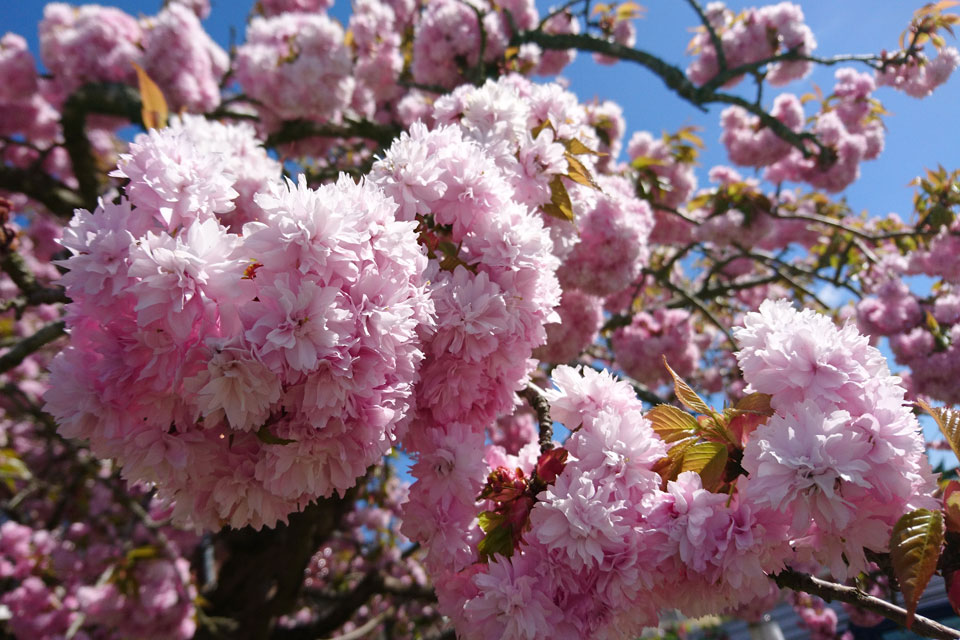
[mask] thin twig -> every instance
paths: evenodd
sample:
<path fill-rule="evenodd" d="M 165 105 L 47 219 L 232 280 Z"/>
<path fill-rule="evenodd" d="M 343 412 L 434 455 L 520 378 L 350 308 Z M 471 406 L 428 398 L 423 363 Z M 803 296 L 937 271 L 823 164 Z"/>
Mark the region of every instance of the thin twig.
<path fill-rule="evenodd" d="M 727 63 L 723 49 L 721 40 L 716 30 L 710 22 L 701 6 L 697 0 L 687 0 L 688 4 L 694 9 L 707 32 L 709 36 L 716 53 L 718 68 L 721 72 L 727 70 Z"/>
<path fill-rule="evenodd" d="M 838 600 L 881 615 L 905 627 L 907 619 L 907 611 L 896 605 L 876 597 L 868 595 L 855 587 L 845 586 L 787 569 L 772 577 L 778 586 L 815 595 L 827 601 Z M 960 639 L 960 632 L 922 616 L 916 615 L 910 628 L 913 632 L 938 640 L 953 640 Z"/>

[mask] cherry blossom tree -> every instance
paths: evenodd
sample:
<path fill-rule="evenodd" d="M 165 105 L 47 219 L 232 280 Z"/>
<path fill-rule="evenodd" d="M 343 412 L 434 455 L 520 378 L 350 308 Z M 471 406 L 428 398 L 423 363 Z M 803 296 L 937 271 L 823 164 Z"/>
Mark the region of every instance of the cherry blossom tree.
<path fill-rule="evenodd" d="M 960 638 L 960 632 L 917 614 L 919 598 L 935 573 L 943 577 L 951 604 L 960 612 L 960 482 L 946 465 L 930 466 L 930 448 L 960 449 L 960 251 L 960 168 L 921 169 L 910 215 L 857 216 L 841 195 L 884 150 L 887 113 L 878 97 L 893 90 L 924 99 L 950 78 L 960 54 L 947 40 L 960 19 L 949 0 L 916 8 L 896 46 L 878 53 L 821 55 L 800 6 L 788 2 L 740 10 L 686 0 L 694 33 L 685 70 L 636 45 L 640 5 L 576 0 L 544 11 L 528 0 L 356 0 L 343 24 L 323 0 L 262 0 L 252 8 L 242 42 L 227 51 L 204 31 L 207 0 L 170 0 L 154 15 L 135 17 L 111 6 L 48 4 L 38 28 L 39 51 L 13 32 L 0 40 L 0 627 L 15 638 L 630 638 L 657 624 L 663 611 L 756 618 L 786 597 L 815 637 L 837 638 L 837 618 L 822 599 L 842 601 L 858 625 L 892 620 L 931 638 Z M 704 144 L 695 129 L 628 132 L 619 104 L 581 99 L 556 77 L 578 54 L 667 86 L 690 109 L 717 105 L 729 165 L 710 166 L 705 187 L 695 171 Z M 811 88 L 805 78 L 818 65 L 836 69 L 831 89 Z M 924 441 L 920 415 L 943 432 L 939 444 Z M 821 299 L 824 284 L 844 294 L 841 305 Z"/>

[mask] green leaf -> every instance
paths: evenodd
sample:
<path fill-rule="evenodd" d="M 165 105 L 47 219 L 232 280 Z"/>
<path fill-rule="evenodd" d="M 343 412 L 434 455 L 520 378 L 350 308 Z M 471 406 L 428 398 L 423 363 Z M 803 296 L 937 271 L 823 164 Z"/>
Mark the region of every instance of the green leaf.
<path fill-rule="evenodd" d="M 939 324 L 931 312 L 926 310 L 925 315 L 925 323 L 927 327 L 932 333 L 936 335 L 941 333 Z"/>
<path fill-rule="evenodd" d="M 478 552 L 483 560 L 488 560 L 493 554 L 498 553 L 506 557 L 512 556 L 514 550 L 512 533 L 509 526 L 505 522 L 505 516 L 494 512 L 484 511 L 478 517 L 480 526 L 486 535 L 478 544 Z"/>
<path fill-rule="evenodd" d="M 662 404 L 655 407 L 646 413 L 646 418 L 651 421 L 653 430 L 666 443 L 671 443 L 696 434 L 699 430 L 700 426 L 695 417 L 680 409 L 671 405 Z"/>
<path fill-rule="evenodd" d="M 941 432 L 945 437 L 955 454 L 960 458 L 960 411 L 943 407 L 934 408 L 924 401 L 920 401 L 916 404 L 933 417 Z"/>
<path fill-rule="evenodd" d="M 960 482 L 952 479 L 947 485 L 944 491 L 943 500 L 943 510 L 945 518 L 946 529 L 955 533 L 960 533 Z"/>
<path fill-rule="evenodd" d="M 281 438 L 271 433 L 267 425 L 264 425 L 255 432 L 256 437 L 264 444 L 275 445 L 287 445 L 296 442 L 295 440 Z"/>
<path fill-rule="evenodd" d="M 491 511 L 484 511 L 479 514 L 478 521 L 480 528 L 486 533 L 488 533 L 501 525 L 504 519 L 504 515 Z"/>
<path fill-rule="evenodd" d="M 126 554 L 126 560 L 131 563 L 143 560 L 158 558 L 161 555 L 158 549 L 154 546 L 150 545 L 146 545 L 130 549 Z"/>
<path fill-rule="evenodd" d="M 570 222 L 574 222 L 574 215 L 571 201 L 568 193 L 560 175 L 556 175 L 550 183 L 551 193 L 551 202 L 542 206 L 544 212 L 553 217 Z"/>
<path fill-rule="evenodd" d="M 703 487 L 710 491 L 716 491 L 722 483 L 728 456 L 727 445 L 715 442 L 701 442 L 690 447 L 684 453 L 680 472 L 689 471 L 697 472 L 701 477 Z"/>
<path fill-rule="evenodd" d="M 653 166 L 659 166 L 665 164 L 665 162 L 659 159 L 647 156 L 639 156 L 631 161 L 631 166 L 635 169 L 641 170 Z"/>
<path fill-rule="evenodd" d="M 713 415 L 713 411 L 705 402 L 669 365 L 664 355 L 663 360 L 664 365 L 673 379 L 674 383 L 675 393 L 682 404 L 692 410 L 702 414 Z"/>
<path fill-rule="evenodd" d="M 701 138 L 694 133 L 698 128 L 694 126 L 688 126 L 680 129 L 676 135 L 678 139 L 687 141 L 693 144 L 700 149 L 704 149 L 704 144 Z"/>
<path fill-rule="evenodd" d="M 901 517 L 893 528 L 890 545 L 890 555 L 895 575 L 899 582 L 907 612 L 906 629 L 910 628 L 921 596 L 926 586 L 936 569 L 943 541 L 943 520 L 941 512 L 924 509 L 917 509 Z"/>
<path fill-rule="evenodd" d="M 15 450 L 7 448 L 0 450 L 0 478 L 11 492 L 16 491 L 15 480 L 29 480 L 32 476 L 30 470 L 20 458 Z"/>

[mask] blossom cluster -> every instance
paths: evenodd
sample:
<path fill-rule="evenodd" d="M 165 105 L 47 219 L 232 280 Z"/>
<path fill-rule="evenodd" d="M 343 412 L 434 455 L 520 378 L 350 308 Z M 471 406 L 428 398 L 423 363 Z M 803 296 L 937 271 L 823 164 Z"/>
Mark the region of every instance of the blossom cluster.
<path fill-rule="evenodd" d="M 684 204 L 697 187 L 697 180 L 692 162 L 687 162 L 677 157 L 670 145 L 665 140 L 655 139 L 649 132 L 641 131 L 633 134 L 627 145 L 627 154 L 633 166 L 639 167 L 641 183 L 651 185 L 646 189 L 648 201 L 652 204 L 656 223 L 650 235 L 650 241 L 656 243 L 675 243 L 688 241 L 690 232 L 690 224 L 669 212 L 668 209 L 678 209 Z"/>
<path fill-rule="evenodd" d="M 70 629 L 76 638 L 135 638 L 143 640 L 170 638 L 189 640 L 197 629 L 195 603 L 197 591 L 189 572 L 189 563 L 182 555 L 191 553 L 196 537 L 163 526 L 160 532 L 167 535 L 165 545 L 160 546 L 154 534 L 141 524 L 135 526 L 129 541 L 139 547 L 126 549 L 120 541 L 122 514 L 110 491 L 103 483 L 90 487 L 88 512 L 85 521 L 54 529 L 36 528 L 9 520 L 0 525 L 0 578 L 13 581 L 16 586 L 0 596 L 0 603 L 8 609 L 10 629 L 17 638 L 64 637 Z M 149 514 L 162 520 L 165 511 L 154 503 Z"/>
<path fill-rule="evenodd" d="M 138 20 L 118 9 L 96 5 L 71 6 L 64 3 L 50 3 L 44 9 L 44 17 L 39 26 L 41 60 L 53 76 L 54 89 L 64 98 L 82 85 L 92 82 L 121 82 L 131 84 L 136 82 L 134 63 L 139 64 L 160 87 L 173 110 L 210 111 L 220 104 L 220 80 L 229 68 L 228 54 L 213 41 L 203 28 L 196 13 L 182 3 L 169 3 L 159 14 Z"/>
<path fill-rule="evenodd" d="M 560 366 L 552 372 L 556 389 L 546 392 L 553 418 L 572 431 L 559 456 L 541 455 L 532 442 L 514 455 L 489 444 L 483 466 L 478 467 L 474 441 L 457 448 L 447 440 L 445 457 L 417 463 L 430 467 L 446 461 L 443 485 L 451 492 L 485 468 L 489 477 L 475 510 L 485 512 L 484 537 L 471 539 L 476 559 L 436 582 L 442 610 L 450 611 L 459 632 L 465 638 L 626 637 L 655 622 L 660 610 L 677 608 L 687 615 L 738 609 L 771 596 L 769 574 L 816 559 L 841 580 L 868 568 L 864 549 L 885 550 L 894 521 L 911 508 L 935 506 L 930 495 L 934 486 L 916 419 L 902 403 L 904 390 L 886 368 L 882 356 L 849 324 L 841 328 L 812 311 L 797 312 L 784 300 L 765 302 L 735 333 L 742 346 L 738 356 L 750 392 L 769 400 L 769 409 L 738 425 L 733 446 L 743 448 L 742 463 L 707 482 L 706 470 L 664 474 L 673 446 L 661 439 L 659 412 L 646 413 L 630 386 L 604 372 Z M 506 548 L 495 540 L 501 527 L 507 536 Z M 552 458 L 566 461 L 558 467 L 545 462 Z M 532 497 L 523 487 L 538 487 Z"/>
<path fill-rule="evenodd" d="M 869 287 L 869 294 L 856 305 L 857 321 L 862 330 L 877 338 L 885 336 L 898 363 L 910 368 L 902 374 L 912 395 L 929 397 L 949 403 L 960 401 L 955 381 L 960 372 L 960 293 L 956 290 L 960 280 L 956 275 L 954 239 L 949 231 L 934 236 L 927 250 L 917 251 L 907 260 L 895 255 L 887 255 Z M 941 277 L 935 298 L 914 293 L 903 278 L 912 274 Z"/>
<path fill-rule="evenodd" d="M 756 506 L 777 510 L 791 518 L 790 533 L 801 556 L 808 555 L 842 579 L 868 567 L 863 549 L 886 550 L 892 525 L 904 513 L 916 508 L 936 508 L 931 495 L 934 483 L 915 415 L 904 403 L 905 390 L 896 376 L 892 376 L 882 355 L 851 323 L 841 328 L 812 310 L 797 311 L 785 301 L 766 301 L 734 333 L 742 348 L 737 355 L 749 391 L 770 394 L 774 415 L 753 433 L 744 450 L 742 464 L 748 475 L 737 490 Z"/>
<path fill-rule="evenodd" d="M 935 57 L 931 59 L 921 52 L 912 56 L 906 61 L 899 64 L 887 64 L 877 75 L 877 84 L 881 86 L 889 86 L 902 91 L 915 98 L 922 98 L 928 96 L 939 86 L 943 84 L 960 64 L 960 52 L 954 47 L 941 47 Z"/>
<path fill-rule="evenodd" d="M 724 129 L 721 139 L 727 148 L 732 162 L 743 166 L 766 167 L 763 177 L 772 182 L 793 181 L 806 182 L 815 187 L 834 192 L 844 189 L 858 177 L 860 162 L 875 159 L 883 149 L 884 134 L 877 104 L 871 95 L 877 85 L 870 74 L 857 72 L 850 67 L 837 70 L 833 94 L 825 101 L 821 110 L 815 117 L 811 132 L 816 136 L 819 146 L 810 146 L 811 154 L 806 154 L 774 133 L 772 129 L 740 107 L 729 107 L 723 112 L 721 122 Z M 801 132 L 805 122 L 802 101 L 792 94 L 782 94 L 775 99 L 770 115 L 796 134 Z M 817 156 L 823 148 L 829 148 L 834 157 L 825 162 Z"/>
<path fill-rule="evenodd" d="M 702 354 L 695 338 L 695 330 L 690 313 L 683 309 L 656 308 L 652 313 L 644 312 L 635 313 L 629 326 L 618 328 L 613 334 L 611 340 L 616 365 L 634 380 L 653 387 L 667 380 L 666 372 L 662 366 L 662 359 L 666 358 L 674 370 L 681 376 L 687 376 L 694 372 Z"/>
<path fill-rule="evenodd" d="M 46 407 L 58 420 L 64 436 L 87 439 L 96 454 L 117 459 L 128 479 L 155 484 L 164 500 L 175 504 L 175 518 L 200 526 L 272 526 L 316 497 L 344 491 L 393 445 L 408 414 L 421 354 L 416 330 L 430 321 L 431 305 L 421 278 L 426 265 L 410 223 L 396 220 L 397 205 L 370 182 L 357 184 L 347 178 L 313 191 L 300 183 L 263 180 L 241 220 L 231 219 L 236 200 L 255 189 L 242 164 L 269 168 L 272 162 L 254 142 L 250 128 L 209 123 L 198 117 L 175 121 L 171 127 L 139 136 L 122 158 L 116 175 L 130 180 L 119 203 L 102 202 L 95 212 L 78 211 L 62 241 L 73 253 L 62 281 L 73 302 L 67 308 L 67 323 L 74 340 L 53 362 Z M 228 231 L 223 221 L 231 221 L 240 232 Z"/>
<path fill-rule="evenodd" d="M 816 41 L 811 30 L 804 22 L 803 12 L 799 5 L 788 2 L 784 2 L 759 8 L 748 8 L 736 14 L 721 2 L 712 2 L 707 7 L 706 18 L 719 37 L 727 68 L 731 69 L 744 65 L 761 62 L 781 53 L 790 52 L 799 56 L 810 55 L 816 47 Z M 689 47 L 699 55 L 687 69 L 687 76 L 696 84 L 705 84 L 720 72 L 719 57 L 709 33 L 705 27 L 700 27 Z M 782 85 L 808 74 L 812 68 L 812 62 L 801 59 L 776 62 L 767 65 L 766 81 L 775 86 Z M 740 80 L 741 76 L 729 81 L 732 85 Z"/>
<path fill-rule="evenodd" d="M 546 339 L 544 324 L 554 321 L 560 290 L 555 274 L 559 261 L 542 217 L 531 205 L 546 202 L 549 196 L 537 195 L 543 172 L 564 170 L 562 146 L 557 151 L 560 161 L 521 163 L 523 157 L 538 151 L 549 158 L 555 153 L 530 131 L 548 119 L 567 124 L 568 96 L 553 86 L 540 87 L 514 77 L 457 92 L 436 102 L 433 129 L 417 123 L 397 140 L 373 168 L 372 178 L 399 203 L 401 219 L 418 219 L 422 237 L 433 255 L 428 270 L 431 294 L 436 310 L 436 327 L 424 340 L 425 361 L 416 394 L 418 413 L 404 444 L 419 456 L 412 473 L 417 479 L 404 510 L 403 533 L 425 545 L 427 565 L 436 581 L 452 575 L 472 561 L 474 499 L 481 486 L 485 468 L 477 453 L 483 449 L 485 431 L 497 416 L 513 413 L 514 392 L 524 387 L 533 365 L 532 350 Z"/>

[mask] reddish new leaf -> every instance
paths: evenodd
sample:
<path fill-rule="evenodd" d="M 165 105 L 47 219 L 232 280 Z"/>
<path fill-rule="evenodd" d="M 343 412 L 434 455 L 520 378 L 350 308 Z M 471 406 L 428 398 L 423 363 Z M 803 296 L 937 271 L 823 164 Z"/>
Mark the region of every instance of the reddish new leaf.
<path fill-rule="evenodd" d="M 478 499 L 488 499 L 497 502 L 506 502 L 516 499 L 526 491 L 527 485 L 522 469 L 517 469 L 515 475 L 502 466 L 490 472 L 487 481 Z"/>
<path fill-rule="evenodd" d="M 774 412 L 770 404 L 771 398 L 769 394 L 755 392 L 747 395 L 740 399 L 735 406 L 736 411 L 766 416 L 772 416 Z"/>
<path fill-rule="evenodd" d="M 922 593 L 936 569 L 943 542 L 943 518 L 941 512 L 924 509 L 917 509 L 901 517 L 895 525 L 891 536 L 890 553 L 895 575 L 899 582 L 907 612 L 906 628 L 910 628 Z"/>
<path fill-rule="evenodd" d="M 950 603 L 955 613 L 960 614 L 960 570 L 946 573 L 945 576 L 945 589 Z"/>
<path fill-rule="evenodd" d="M 558 475 L 564 468 L 566 463 L 568 452 L 563 447 L 558 447 L 542 453 L 537 462 L 536 467 L 536 473 L 539 480 L 549 485 L 554 483 Z"/>

